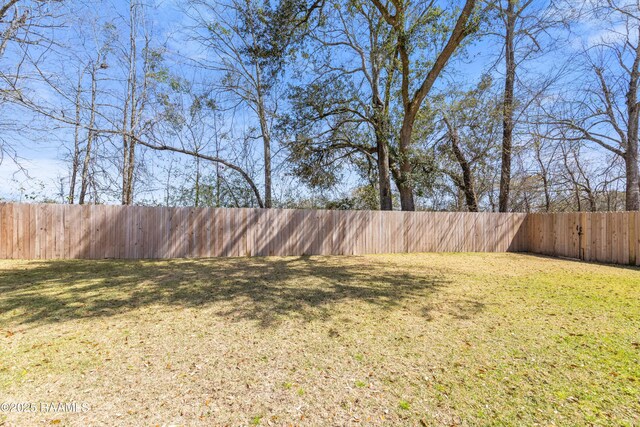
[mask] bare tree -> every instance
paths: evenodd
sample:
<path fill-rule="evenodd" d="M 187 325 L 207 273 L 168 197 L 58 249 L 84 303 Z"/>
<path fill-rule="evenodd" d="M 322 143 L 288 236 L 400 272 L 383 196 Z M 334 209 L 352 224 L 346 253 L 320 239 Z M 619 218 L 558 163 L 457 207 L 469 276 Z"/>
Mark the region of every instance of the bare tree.
<path fill-rule="evenodd" d="M 136 161 L 136 143 L 137 139 L 131 135 L 141 135 L 142 117 L 148 98 L 150 69 L 154 60 L 152 56 L 154 52 L 151 47 L 150 35 L 145 27 L 143 6 L 136 0 L 130 0 L 129 7 L 129 44 L 125 54 L 128 65 L 128 74 L 126 82 L 126 90 L 122 112 L 122 205 L 133 204 Z M 143 48 L 138 48 L 138 40 L 141 28 L 143 32 Z M 142 55 L 142 70 L 139 70 L 139 59 Z"/>
<path fill-rule="evenodd" d="M 213 85 L 222 94 L 229 98 L 229 110 L 245 105 L 254 114 L 259 134 L 255 137 L 262 142 L 264 174 L 264 207 L 272 208 L 272 132 L 273 122 L 277 117 L 277 101 L 274 92 L 279 83 L 283 54 L 279 47 L 273 48 L 280 40 L 268 40 L 271 35 L 271 23 L 273 11 L 261 3 L 254 1 L 241 1 L 233 0 L 228 2 L 192 0 L 188 12 L 194 22 L 193 38 L 214 55 L 216 60 L 197 60 L 197 65 L 220 76 Z"/>
<path fill-rule="evenodd" d="M 37 41 L 42 42 L 42 41 L 51 42 L 51 40 L 43 37 L 41 30 L 46 27 L 52 27 L 60 24 L 52 22 L 57 16 L 55 8 L 50 5 L 63 2 L 61 0 L 6 0 L 0 3 L 0 57 L 3 57 L 8 44 L 12 41 L 23 43 L 27 42 L 32 43 Z"/>
<path fill-rule="evenodd" d="M 13 103 L 20 94 L 25 74 L 24 64 L 27 60 L 28 48 L 47 49 L 55 43 L 53 30 L 62 24 L 59 5 L 64 2 L 60 0 L 6 0 L 0 3 L 0 59 L 4 59 L 0 71 L 0 105 L 9 102 Z M 7 154 L 18 164 L 18 157 L 11 139 L 0 136 L 0 165 Z M 2 120 L 3 127 L 17 128 L 14 120 Z M 3 114 L 3 118 L 7 117 Z"/>
<path fill-rule="evenodd" d="M 551 181 L 550 172 L 551 164 L 554 158 L 553 154 L 549 156 L 545 156 L 545 148 L 544 140 L 540 138 L 535 138 L 533 144 L 534 154 L 536 162 L 539 167 L 539 173 L 542 184 L 544 199 L 544 212 L 551 212 L 551 204 L 552 200 L 551 191 Z"/>
<path fill-rule="evenodd" d="M 500 40 L 502 47 L 501 54 L 504 60 L 504 84 L 502 100 L 502 134 L 501 163 L 499 193 L 499 212 L 507 212 L 510 208 L 510 198 L 512 167 L 512 160 L 514 153 L 514 133 L 520 116 L 525 112 L 528 106 L 540 96 L 540 92 L 535 90 L 530 94 L 517 90 L 516 83 L 525 84 L 521 74 L 527 73 L 522 68 L 526 63 L 537 59 L 553 50 L 560 37 L 556 30 L 571 20 L 571 14 L 563 13 L 551 2 L 537 2 L 533 0 L 500 0 L 493 2 L 500 26 L 489 31 Z M 541 86 L 547 86 L 557 78 L 553 77 Z"/>
<path fill-rule="evenodd" d="M 513 121 L 514 99 L 514 92 L 516 72 L 515 47 L 515 36 L 517 19 L 532 2 L 532 0 L 528 0 L 516 10 L 516 6 L 517 0 L 507 0 L 507 7 L 503 14 L 505 26 L 505 81 L 503 103 L 503 117 L 502 158 L 499 201 L 499 208 L 500 212 L 504 212 L 508 211 L 509 198 L 509 192 L 511 177 L 511 162 L 513 139 L 514 119 Z M 502 1 L 499 1 L 500 8 L 502 8 Z"/>
<path fill-rule="evenodd" d="M 81 144 L 81 118 L 82 106 L 81 102 L 82 98 L 82 86 L 84 74 L 84 69 L 79 74 L 76 88 L 75 105 L 75 113 L 74 136 L 74 142 L 73 151 L 71 159 L 71 170 L 68 195 L 67 196 L 67 200 L 69 204 L 75 204 L 75 190 L 78 172 L 80 168 Z"/>
<path fill-rule="evenodd" d="M 613 28 L 621 28 L 612 31 L 596 43 L 584 49 L 585 69 L 592 78 L 585 83 L 581 83 L 580 96 L 572 99 L 567 114 L 555 123 L 565 126 L 568 140 L 590 142 L 620 157 L 625 163 L 626 210 L 633 211 L 640 209 L 640 194 L 638 164 L 638 135 L 640 108 L 638 97 L 638 86 L 640 82 L 640 9 L 636 3 L 608 0 L 605 5 L 596 9 L 595 16 L 607 22 Z"/>
<path fill-rule="evenodd" d="M 90 164 L 93 153 L 93 146 L 96 135 L 95 129 L 96 125 L 97 93 L 97 73 L 102 64 L 99 60 L 98 63 L 94 62 L 90 64 L 89 71 L 91 85 L 90 88 L 90 93 L 89 118 L 86 142 L 84 149 L 84 159 L 82 163 L 81 174 L 81 184 L 78 203 L 80 204 L 84 204 L 87 193 L 89 187 L 90 179 L 89 173 L 90 169 Z"/>

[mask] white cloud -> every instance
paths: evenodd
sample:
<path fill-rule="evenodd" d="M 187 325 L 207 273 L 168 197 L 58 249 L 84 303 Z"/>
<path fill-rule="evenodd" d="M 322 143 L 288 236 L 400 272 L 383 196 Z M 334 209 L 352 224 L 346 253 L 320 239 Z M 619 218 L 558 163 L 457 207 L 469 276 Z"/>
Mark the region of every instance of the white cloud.
<path fill-rule="evenodd" d="M 620 23 L 612 28 L 593 29 L 596 30 L 585 35 L 585 41 L 587 47 L 591 47 L 600 44 L 609 44 L 619 42 L 625 40 L 627 36 L 627 28 L 624 23 Z"/>

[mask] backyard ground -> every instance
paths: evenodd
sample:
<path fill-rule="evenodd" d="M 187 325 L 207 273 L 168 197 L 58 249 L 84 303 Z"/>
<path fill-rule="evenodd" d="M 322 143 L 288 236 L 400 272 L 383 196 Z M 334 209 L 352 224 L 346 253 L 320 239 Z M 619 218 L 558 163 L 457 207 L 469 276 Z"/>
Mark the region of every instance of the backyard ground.
<path fill-rule="evenodd" d="M 640 425 L 640 270 L 515 254 L 415 254 L 347 257 L 308 257 L 151 261 L 0 261 L 0 382 L 0 425 L 429 425 Z M 50 412 L 17 413 L 18 404 L 29 403 L 42 407 Z M 50 403 L 64 402 L 77 412 L 53 412 Z"/>

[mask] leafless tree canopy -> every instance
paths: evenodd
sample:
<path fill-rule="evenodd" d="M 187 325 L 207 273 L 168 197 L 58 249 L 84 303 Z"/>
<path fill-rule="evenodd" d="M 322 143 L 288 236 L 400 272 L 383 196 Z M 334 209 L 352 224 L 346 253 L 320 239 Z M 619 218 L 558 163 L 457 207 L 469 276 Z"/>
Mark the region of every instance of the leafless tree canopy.
<path fill-rule="evenodd" d="M 567 211 L 640 210 L 640 187 L 638 149 L 640 62 L 640 6 L 633 0 L 570 1 L 494 0 L 429 1 L 405 0 L 284 0 L 279 2 L 226 0 L 181 0 L 172 4 L 123 0 L 110 3 L 68 0 L 7 0 L 0 4 L 0 162 L 4 184 L 0 198 L 71 203 L 103 203 L 257 207 L 309 207 L 339 209 L 502 211 Z"/>

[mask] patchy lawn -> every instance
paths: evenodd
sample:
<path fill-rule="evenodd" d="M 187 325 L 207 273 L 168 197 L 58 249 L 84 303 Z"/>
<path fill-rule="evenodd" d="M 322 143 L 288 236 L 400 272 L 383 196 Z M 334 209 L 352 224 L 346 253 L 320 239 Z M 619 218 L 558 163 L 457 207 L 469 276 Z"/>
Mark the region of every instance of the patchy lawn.
<path fill-rule="evenodd" d="M 0 261 L 0 403 L 76 402 L 78 413 L 28 413 L 0 412 L 0 424 L 13 425 L 358 425 L 640 425 L 640 270 L 514 254 L 414 254 L 389 256 L 273 258 L 155 261 Z"/>

